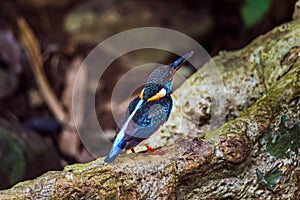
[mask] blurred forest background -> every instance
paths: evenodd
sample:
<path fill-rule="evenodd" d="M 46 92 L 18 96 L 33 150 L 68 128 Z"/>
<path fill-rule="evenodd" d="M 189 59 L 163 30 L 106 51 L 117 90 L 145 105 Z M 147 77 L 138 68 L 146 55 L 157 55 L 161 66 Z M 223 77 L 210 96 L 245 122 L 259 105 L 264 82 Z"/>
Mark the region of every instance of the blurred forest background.
<path fill-rule="evenodd" d="M 164 27 L 179 31 L 195 39 L 213 56 L 222 50 L 232 50 L 241 48 L 259 35 L 284 22 L 291 21 L 295 0 L 184 0 L 155 1 L 146 0 L 142 1 L 134 0 L 121 1 L 111 0 L 106 1 L 96 0 L 0 0 L 0 130 L 0 189 L 6 188 L 20 181 L 35 177 L 49 170 L 60 170 L 67 164 L 88 162 L 94 159 L 81 143 L 72 123 L 71 112 L 72 96 L 72 82 L 77 69 L 85 57 L 100 42 L 117 33 L 133 28 L 148 26 Z M 170 63 L 176 56 L 169 53 L 156 50 L 147 49 L 140 52 L 133 52 L 118 59 L 113 63 L 99 82 L 96 97 L 96 110 L 99 121 L 112 140 L 115 133 L 116 123 L 112 117 L 110 99 L 115 84 L 121 76 L 137 64 L 151 62 Z M 186 68 L 186 74 L 193 73 Z"/>

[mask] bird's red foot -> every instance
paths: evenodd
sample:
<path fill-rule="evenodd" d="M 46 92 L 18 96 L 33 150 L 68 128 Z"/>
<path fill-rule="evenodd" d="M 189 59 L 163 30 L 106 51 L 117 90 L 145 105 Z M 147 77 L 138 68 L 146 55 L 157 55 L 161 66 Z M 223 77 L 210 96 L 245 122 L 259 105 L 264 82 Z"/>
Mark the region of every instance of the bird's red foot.
<path fill-rule="evenodd" d="M 147 145 L 146 144 L 147 149 L 150 154 L 157 155 L 163 155 L 167 152 L 165 151 L 158 151 L 154 150 L 151 146 Z"/>
<path fill-rule="evenodd" d="M 135 152 L 134 148 L 132 148 L 130 149 L 132 153 L 136 153 Z"/>

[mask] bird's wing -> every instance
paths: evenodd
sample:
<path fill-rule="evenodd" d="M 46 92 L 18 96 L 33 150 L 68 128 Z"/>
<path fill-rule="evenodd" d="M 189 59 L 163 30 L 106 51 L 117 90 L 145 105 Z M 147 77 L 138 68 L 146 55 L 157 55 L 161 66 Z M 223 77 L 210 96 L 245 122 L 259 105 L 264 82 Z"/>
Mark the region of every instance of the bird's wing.
<path fill-rule="evenodd" d="M 143 101 L 136 98 L 132 101 L 131 102 L 121 121 L 119 125 L 118 124 L 117 134 L 115 138 L 111 149 L 108 155 L 104 161 L 107 162 L 111 162 L 115 160 L 115 159 L 121 152 L 124 148 L 126 144 L 125 138 L 128 125 L 141 105 L 142 105 Z"/>
<path fill-rule="evenodd" d="M 126 143 L 125 148 L 128 149 L 132 148 L 138 144 L 152 135 L 161 125 L 167 121 L 170 115 L 172 107 L 172 98 L 169 96 L 161 99 L 157 101 L 149 102 L 142 107 L 136 114 L 133 118 L 131 122 L 129 123 L 125 133 L 125 141 Z"/>
<path fill-rule="evenodd" d="M 120 122 L 118 124 L 116 131 L 118 133 L 129 117 L 134 110 L 139 100 L 139 97 L 137 97 L 133 99 L 130 103 L 127 109 L 122 117 Z"/>

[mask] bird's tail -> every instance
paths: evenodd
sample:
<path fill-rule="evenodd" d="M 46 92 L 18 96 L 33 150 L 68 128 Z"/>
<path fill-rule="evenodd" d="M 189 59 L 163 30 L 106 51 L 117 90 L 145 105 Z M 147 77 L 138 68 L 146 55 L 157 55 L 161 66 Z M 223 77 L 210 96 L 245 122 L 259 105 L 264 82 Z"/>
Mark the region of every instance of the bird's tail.
<path fill-rule="evenodd" d="M 117 146 L 116 146 L 114 147 L 110 150 L 110 151 L 109 155 L 105 158 L 104 162 L 105 162 L 109 163 L 114 161 L 117 156 L 121 153 L 122 149 Z"/>

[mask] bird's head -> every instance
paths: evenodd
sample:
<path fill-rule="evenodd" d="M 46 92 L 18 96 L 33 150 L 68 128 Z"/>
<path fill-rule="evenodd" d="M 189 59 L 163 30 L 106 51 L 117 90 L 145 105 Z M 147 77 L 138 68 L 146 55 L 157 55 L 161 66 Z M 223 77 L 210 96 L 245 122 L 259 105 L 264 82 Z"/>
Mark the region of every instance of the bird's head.
<path fill-rule="evenodd" d="M 193 51 L 191 51 L 175 61 L 169 65 L 166 65 L 160 66 L 153 71 L 149 76 L 144 88 L 140 94 L 138 98 L 146 100 L 147 102 L 157 100 L 168 95 L 170 95 L 172 86 L 172 81 L 175 73 L 186 61 L 189 58 L 193 55 Z"/>

